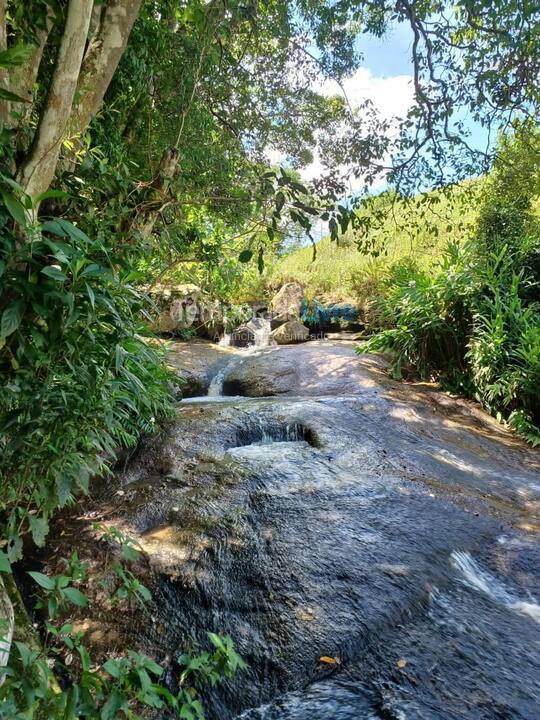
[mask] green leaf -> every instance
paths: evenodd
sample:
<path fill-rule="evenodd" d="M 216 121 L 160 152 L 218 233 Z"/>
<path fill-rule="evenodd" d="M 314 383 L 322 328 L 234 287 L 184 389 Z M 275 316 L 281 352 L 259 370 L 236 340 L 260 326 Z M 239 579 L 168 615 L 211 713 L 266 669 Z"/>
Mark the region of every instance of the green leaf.
<path fill-rule="evenodd" d="M 88 603 L 88 597 L 76 588 L 68 587 L 63 590 L 63 594 L 67 597 L 69 601 L 78 606 L 85 607 Z"/>
<path fill-rule="evenodd" d="M 90 669 L 91 664 L 91 660 L 88 651 L 83 645 L 79 645 L 77 649 L 79 653 L 81 659 L 81 663 L 83 671 L 88 672 Z"/>
<path fill-rule="evenodd" d="M 113 659 L 108 659 L 101 667 L 110 675 L 115 678 L 120 678 L 120 671 L 117 662 Z"/>
<path fill-rule="evenodd" d="M 47 533 L 49 529 L 47 520 L 43 517 L 37 517 L 29 514 L 28 520 L 34 543 L 39 547 L 43 547 Z"/>
<path fill-rule="evenodd" d="M 60 282 L 64 282 L 68 280 L 67 276 L 63 273 L 56 267 L 52 266 L 47 266 L 41 270 L 41 273 L 53 279 Z"/>
<path fill-rule="evenodd" d="M 54 590 L 55 586 L 55 583 L 53 579 L 42 573 L 35 571 L 28 571 L 28 573 L 35 581 L 39 585 L 43 588 L 47 590 Z"/>
<path fill-rule="evenodd" d="M 22 558 L 22 551 L 23 545 L 21 536 L 16 536 L 11 538 L 10 543 L 8 547 L 7 553 L 9 559 L 12 564 L 16 562 Z"/>
<path fill-rule="evenodd" d="M 86 289 L 92 308 L 95 309 L 95 296 L 94 292 L 90 286 L 86 283 L 85 282 Z"/>
<path fill-rule="evenodd" d="M 0 336 L 5 338 L 14 332 L 20 325 L 23 314 L 23 303 L 21 299 L 13 303 L 6 308 L 3 313 L 0 325 Z"/>
<path fill-rule="evenodd" d="M 56 198 L 60 199 L 69 197 L 69 194 L 62 190 L 52 189 L 53 190 L 48 190 L 41 193 L 33 197 L 34 203 L 39 203 L 47 199 L 52 199 Z"/>
<path fill-rule="evenodd" d="M 131 561 L 137 560 L 140 556 L 140 551 L 139 551 L 131 545 L 125 542 L 122 546 L 122 554 L 125 559 Z"/>
<path fill-rule="evenodd" d="M 58 222 L 61 226 L 67 233 L 71 238 L 81 240 L 85 242 L 90 242 L 90 240 L 84 232 L 74 225 L 66 220 L 59 218 Z"/>
<path fill-rule="evenodd" d="M 239 254 L 238 258 L 239 262 L 243 263 L 247 263 L 248 262 L 252 259 L 253 255 L 253 251 L 249 249 L 245 249 Z"/>
<path fill-rule="evenodd" d="M 2 199 L 8 211 L 15 221 L 22 226 L 26 226 L 26 219 L 24 207 L 20 201 L 15 198 L 12 194 L 4 190 L 1 190 Z"/>
<path fill-rule="evenodd" d="M 26 644 L 22 642 L 18 641 L 14 641 L 16 645 L 20 655 L 23 667 L 28 667 L 33 664 L 39 655 L 39 651 L 36 650 L 32 651 L 30 647 Z"/>
<path fill-rule="evenodd" d="M 4 552 L 0 551 L 0 572 L 5 573 L 11 573 L 11 565 L 8 557 Z"/>
<path fill-rule="evenodd" d="M 35 50 L 35 46 L 31 44 L 19 44 L 0 53 L 0 68 L 12 68 L 23 65 L 29 60 Z"/>
<path fill-rule="evenodd" d="M 72 493 L 72 482 L 67 474 L 63 474 L 57 478 L 56 483 L 58 502 L 59 506 L 62 507 L 66 504 L 71 497 Z"/>
<path fill-rule="evenodd" d="M 104 705 L 101 711 L 101 720 L 115 720 L 119 715 L 119 711 L 124 708 L 127 708 L 127 700 L 125 696 L 117 690 L 113 690 L 107 701 Z"/>
<path fill-rule="evenodd" d="M 42 230 L 62 237 L 66 237 L 67 233 L 66 232 L 57 221 L 52 220 L 50 221 L 46 221 L 42 226 Z"/>

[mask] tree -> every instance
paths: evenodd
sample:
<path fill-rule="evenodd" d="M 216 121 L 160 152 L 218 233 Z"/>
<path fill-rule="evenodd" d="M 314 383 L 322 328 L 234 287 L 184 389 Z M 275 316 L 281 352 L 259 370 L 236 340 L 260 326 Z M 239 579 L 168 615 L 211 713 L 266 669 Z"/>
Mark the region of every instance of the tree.
<path fill-rule="evenodd" d="M 505 126 L 519 114 L 538 115 L 538 15 L 533 2 L 463 0 L 454 7 L 444 0 L 429 3 L 424 0 L 369 0 L 331 4 L 323 0 L 276 0 L 271 3 L 229 1 L 225 3 L 166 0 L 105 0 L 67 0 L 59 6 L 50 0 L 0 2 L 0 44 L 14 49 L 27 42 L 33 47 L 24 66 L 15 65 L 0 77 L 0 85 L 31 103 L 4 100 L 1 111 L 7 126 L 17 129 L 17 179 L 31 196 L 47 191 L 56 174 L 78 167 L 84 153 L 98 148 L 111 158 L 112 143 L 104 138 L 103 129 L 113 123 L 123 128 L 113 152 L 124 162 L 135 157 L 140 170 L 129 179 L 136 189 L 133 216 L 127 224 L 133 235 L 147 241 L 157 224 L 170 223 L 172 208 L 192 195 L 205 195 L 206 189 L 190 175 L 190 158 L 197 159 L 196 174 L 201 175 L 200 163 L 218 144 L 228 150 L 215 158 L 221 165 L 234 166 L 234 187 L 248 186 L 244 197 L 215 201 L 221 205 L 250 205 L 268 146 L 286 153 L 294 167 L 310 161 L 310 150 L 318 141 L 328 171 L 313 189 L 327 202 L 318 205 L 319 213 L 340 221 L 328 208 L 347 191 L 351 178 L 366 189 L 385 172 L 401 192 L 412 193 L 420 187 L 441 186 L 487 168 L 494 149 L 469 146 L 463 112 L 487 128 Z M 330 102 L 310 89 L 314 79 L 329 77 L 339 81 L 361 64 L 358 39 L 363 32 L 380 36 L 397 23 L 409 27 L 416 102 L 393 138 L 370 104 L 351 109 L 343 97 Z M 310 214 L 295 208 L 306 228 L 311 225 Z M 335 176 L 337 163 L 348 168 L 345 177 Z M 130 46 L 129 39 L 135 24 L 135 40 Z M 90 141 L 84 136 L 92 121 Z M 242 162 L 244 177 L 236 175 Z"/>

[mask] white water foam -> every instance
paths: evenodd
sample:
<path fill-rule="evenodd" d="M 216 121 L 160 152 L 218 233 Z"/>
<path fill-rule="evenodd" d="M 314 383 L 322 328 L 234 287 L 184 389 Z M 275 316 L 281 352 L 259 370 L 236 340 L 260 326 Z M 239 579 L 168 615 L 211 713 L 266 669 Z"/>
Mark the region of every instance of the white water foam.
<path fill-rule="evenodd" d="M 212 379 L 208 389 L 207 396 L 212 397 L 217 397 L 222 395 L 223 385 L 224 379 L 226 374 L 230 369 L 233 362 L 226 364 Z"/>
<path fill-rule="evenodd" d="M 520 599 L 513 594 L 495 577 L 481 567 L 468 552 L 454 551 L 451 555 L 451 563 L 461 574 L 464 582 L 470 587 L 481 592 L 507 607 L 540 623 L 540 606 L 534 599 L 530 601 Z"/>
<path fill-rule="evenodd" d="M 246 323 L 246 327 L 253 332 L 254 338 L 254 343 L 246 348 L 246 350 L 257 348 L 263 348 L 275 343 L 271 341 L 270 335 L 271 333 L 271 322 L 268 318 L 254 317 Z M 220 340 L 218 344 L 221 346 L 231 346 L 231 333 L 226 332 Z"/>

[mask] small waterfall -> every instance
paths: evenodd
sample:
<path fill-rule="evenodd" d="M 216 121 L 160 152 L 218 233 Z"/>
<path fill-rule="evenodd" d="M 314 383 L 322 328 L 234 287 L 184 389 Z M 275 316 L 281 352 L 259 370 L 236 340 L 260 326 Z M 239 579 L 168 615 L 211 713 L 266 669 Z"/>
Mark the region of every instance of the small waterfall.
<path fill-rule="evenodd" d="M 211 381 L 207 392 L 207 396 L 212 397 L 217 397 L 222 395 L 223 386 L 224 378 L 230 367 L 234 363 L 229 363 L 219 370 L 217 374 L 213 377 Z"/>
<path fill-rule="evenodd" d="M 268 318 L 258 317 L 253 317 L 250 321 L 239 327 L 249 333 L 249 336 L 253 335 L 253 342 L 246 347 L 242 348 L 245 350 L 256 348 L 262 348 L 267 347 L 272 344 L 270 339 L 271 329 L 271 322 Z M 234 344 L 233 336 L 235 331 L 229 333 L 225 332 L 218 344 L 223 347 L 229 347 Z"/>
<path fill-rule="evenodd" d="M 487 571 L 481 568 L 468 552 L 454 551 L 451 555 L 451 564 L 460 571 L 466 584 L 490 597 L 494 600 L 519 613 L 530 617 L 540 624 L 540 606 L 536 602 L 517 598 L 496 578 Z"/>
<path fill-rule="evenodd" d="M 270 320 L 266 318 L 256 317 L 251 320 L 248 325 L 254 332 L 255 340 L 253 345 L 257 348 L 269 347 L 270 343 L 271 324 Z"/>

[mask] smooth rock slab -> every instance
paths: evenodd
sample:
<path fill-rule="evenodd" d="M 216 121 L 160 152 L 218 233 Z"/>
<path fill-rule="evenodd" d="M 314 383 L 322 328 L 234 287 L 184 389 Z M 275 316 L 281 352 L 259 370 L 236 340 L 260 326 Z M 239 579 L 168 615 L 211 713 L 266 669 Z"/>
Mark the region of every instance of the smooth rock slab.
<path fill-rule="evenodd" d="M 355 356 L 353 346 L 310 343 L 302 346 L 277 348 L 243 359 L 231 369 L 247 388 L 282 388 L 282 398 L 232 398 L 219 403 L 181 404 L 176 420 L 159 437 L 153 438 L 115 481 L 99 492 L 87 510 L 51 544 L 58 556 L 66 556 L 62 544 L 80 546 L 81 560 L 95 553 L 95 546 L 84 546 L 85 528 L 101 517 L 135 537 L 147 553 L 149 569 L 145 580 L 157 599 L 149 617 L 111 611 L 109 622 L 170 668 L 171 682 L 175 674 L 173 658 L 195 640 L 204 643 L 206 630 L 229 633 L 250 667 L 245 674 L 207 694 L 208 718 L 284 718 L 299 720 L 348 720 L 404 717 L 425 720 L 531 720 L 540 697 L 539 570 L 540 549 L 536 533 L 540 487 L 539 453 L 527 448 L 471 403 L 447 397 L 431 386 L 396 383 L 385 375 L 381 360 Z M 340 659 L 335 666 L 319 661 L 324 656 Z"/>

